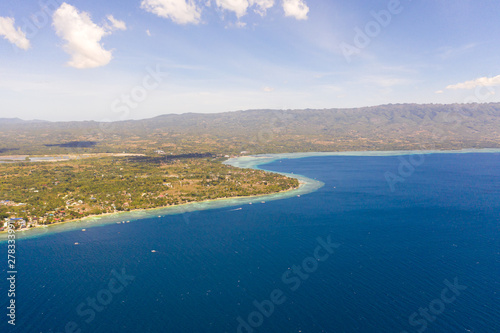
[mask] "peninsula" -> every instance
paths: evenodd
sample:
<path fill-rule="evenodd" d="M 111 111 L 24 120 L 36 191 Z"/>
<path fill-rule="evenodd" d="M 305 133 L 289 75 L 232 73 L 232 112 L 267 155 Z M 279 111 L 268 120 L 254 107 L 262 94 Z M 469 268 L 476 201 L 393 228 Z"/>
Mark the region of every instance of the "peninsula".
<path fill-rule="evenodd" d="M 259 170 L 237 168 L 221 163 L 229 158 L 266 153 L 432 150 L 447 150 L 500 148 L 500 103 L 483 104 L 420 105 L 414 104 L 400 104 L 352 109 L 292 110 L 257 110 L 230 112 L 215 114 L 171 114 L 148 119 L 103 123 L 91 121 L 81 122 L 55 122 L 13 119 L 0 119 L 0 219 L 5 222 L 13 221 L 18 229 L 79 219 L 88 216 L 170 206 L 223 198 L 241 197 L 276 193 L 299 187 L 298 179 Z"/>

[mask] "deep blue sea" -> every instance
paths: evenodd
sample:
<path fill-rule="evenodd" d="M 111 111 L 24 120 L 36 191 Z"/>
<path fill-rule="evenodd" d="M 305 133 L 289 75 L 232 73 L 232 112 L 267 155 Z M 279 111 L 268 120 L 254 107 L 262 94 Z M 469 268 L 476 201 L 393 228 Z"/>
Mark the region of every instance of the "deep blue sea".
<path fill-rule="evenodd" d="M 7 323 L 6 254 L 2 266 L 0 332 L 172 332 L 181 333 L 212 332 L 329 333 L 352 332 L 374 333 L 429 332 L 500 332 L 500 153 L 472 153 L 374 157 L 336 156 L 278 160 L 261 167 L 269 170 L 299 174 L 322 181 L 326 184 L 316 192 L 286 199 L 148 219 L 47 235 L 17 242 L 16 321 L 15 330 Z M 1 253 L 8 252 L 3 242 Z"/>

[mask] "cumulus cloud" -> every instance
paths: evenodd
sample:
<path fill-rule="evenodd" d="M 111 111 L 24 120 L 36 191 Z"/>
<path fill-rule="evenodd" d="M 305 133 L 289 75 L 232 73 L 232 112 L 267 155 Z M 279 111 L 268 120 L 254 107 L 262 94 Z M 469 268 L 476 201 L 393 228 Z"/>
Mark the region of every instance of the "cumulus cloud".
<path fill-rule="evenodd" d="M 447 86 L 446 89 L 456 90 L 459 89 L 473 89 L 479 86 L 499 86 L 500 84 L 500 75 L 493 77 L 490 78 L 486 77 L 479 78 L 474 80 L 468 81 L 465 82 Z"/>
<path fill-rule="evenodd" d="M 251 6 L 255 5 L 256 8 L 253 10 L 257 13 L 262 16 L 264 16 L 266 14 L 267 10 L 273 7 L 274 5 L 274 0 L 250 0 L 249 3 L 250 7 Z"/>
<path fill-rule="evenodd" d="M 285 13 L 285 16 L 290 16 L 295 18 L 298 20 L 305 20 L 308 18 L 307 15 L 309 11 L 309 7 L 307 5 L 304 0 L 283 0 L 283 1 L 282 5 Z"/>
<path fill-rule="evenodd" d="M 199 24 L 201 17 L 201 9 L 195 4 L 193 0 L 143 0 L 141 3 L 141 8 L 160 17 L 171 19 L 174 22 L 180 24 Z"/>
<path fill-rule="evenodd" d="M 247 11 L 250 7 L 254 7 L 254 11 L 263 17 L 265 15 L 268 9 L 274 6 L 274 0 L 216 0 L 216 4 L 220 9 L 231 11 L 235 13 L 238 18 L 240 18 L 246 15 Z"/>
<path fill-rule="evenodd" d="M 126 30 L 127 28 L 125 22 L 114 18 L 112 15 L 108 15 L 107 18 L 110 22 L 112 25 L 113 29 L 122 30 Z"/>
<path fill-rule="evenodd" d="M 92 68 L 106 65 L 112 60 L 112 52 L 105 49 L 100 42 L 103 37 L 110 34 L 113 29 L 126 30 L 125 22 L 115 19 L 112 15 L 108 15 L 107 18 L 113 26 L 109 26 L 106 22 L 102 27 L 94 23 L 91 19 L 89 13 L 81 11 L 67 3 L 63 3 L 54 13 L 52 23 L 57 35 L 67 42 L 63 47 L 66 52 L 71 55 L 71 60 L 67 63 L 69 66 L 81 69 L 86 68 Z"/>
<path fill-rule="evenodd" d="M 216 3 L 218 7 L 226 10 L 234 12 L 238 18 L 240 18 L 245 15 L 246 15 L 247 8 L 249 7 L 249 2 L 246 0 L 216 0 Z"/>
<path fill-rule="evenodd" d="M 92 22 L 89 14 L 85 12 L 81 12 L 74 7 L 64 2 L 53 14 L 53 25 L 58 36 L 65 40 L 64 50 L 71 55 L 71 59 L 67 64 L 72 67 L 83 69 L 84 68 L 92 68 L 106 65 L 112 60 L 112 52 L 104 49 L 100 42 L 102 38 L 110 33 L 105 27 L 101 27 Z"/>
<path fill-rule="evenodd" d="M 4 17 L 0 17 L 0 36 L 2 36 L 6 39 L 11 43 L 24 50 L 29 49 L 30 45 L 30 41 L 26 38 L 26 34 L 18 27 L 17 30 L 14 26 L 15 22 L 14 18 Z"/>
<path fill-rule="evenodd" d="M 275 0 L 142 0 L 141 4 L 141 8 L 160 17 L 167 18 L 178 24 L 200 24 L 202 11 L 213 6 L 220 10 L 234 13 L 239 20 L 251 10 L 261 16 L 265 16 L 268 10 L 274 6 L 276 2 Z M 281 0 L 283 3 L 283 8 L 286 16 L 292 16 L 299 20 L 306 20 L 309 9 L 304 0 Z M 246 25 L 243 23 L 239 23 L 234 26 L 242 27 Z"/>

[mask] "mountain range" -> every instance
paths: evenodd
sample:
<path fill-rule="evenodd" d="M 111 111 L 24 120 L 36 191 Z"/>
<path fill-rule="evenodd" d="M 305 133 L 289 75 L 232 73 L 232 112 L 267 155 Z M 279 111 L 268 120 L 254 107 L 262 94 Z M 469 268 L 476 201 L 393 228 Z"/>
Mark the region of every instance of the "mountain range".
<path fill-rule="evenodd" d="M 173 154 L 208 152 L 222 154 L 263 153 L 318 151 L 432 149 L 500 148 L 500 103 L 483 104 L 395 104 L 349 109 L 253 110 L 206 114 L 193 113 L 164 115 L 149 119 L 108 122 L 85 121 L 53 122 L 36 120 L 26 121 L 15 118 L 0 118 L 0 154 L 48 154 L 110 152 L 151 153 L 162 151 Z M 79 141 L 87 144 L 78 145 Z"/>

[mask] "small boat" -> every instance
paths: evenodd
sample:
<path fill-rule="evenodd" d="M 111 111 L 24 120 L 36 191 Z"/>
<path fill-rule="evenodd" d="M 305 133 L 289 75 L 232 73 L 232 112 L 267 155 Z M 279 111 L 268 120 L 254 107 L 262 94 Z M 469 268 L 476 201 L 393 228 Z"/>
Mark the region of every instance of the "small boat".
<path fill-rule="evenodd" d="M 82 229 L 82 231 L 86 231 L 86 229 Z"/>
<path fill-rule="evenodd" d="M 79 245 L 79 243 L 77 242 L 75 242 L 74 245 Z"/>
<path fill-rule="evenodd" d="M 153 253 L 154 253 L 157 251 L 155 250 L 150 251 Z"/>
<path fill-rule="evenodd" d="M 266 201 L 261 201 L 262 204 L 266 203 L 264 202 Z"/>

